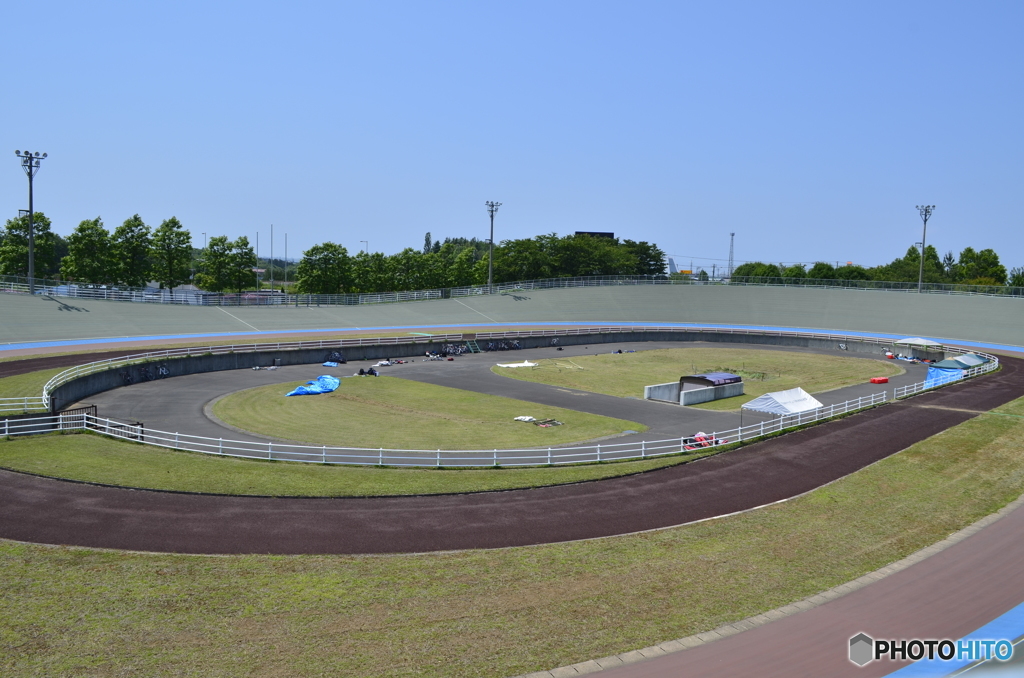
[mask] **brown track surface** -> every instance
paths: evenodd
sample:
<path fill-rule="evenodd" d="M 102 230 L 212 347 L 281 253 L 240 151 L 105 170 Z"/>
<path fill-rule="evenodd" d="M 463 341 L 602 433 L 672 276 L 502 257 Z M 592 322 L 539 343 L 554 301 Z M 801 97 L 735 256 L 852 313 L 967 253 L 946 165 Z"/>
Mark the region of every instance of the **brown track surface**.
<path fill-rule="evenodd" d="M 1002 358 L 1003 370 L 982 378 L 696 462 L 634 476 L 568 486 L 476 494 L 394 498 L 285 499 L 193 495 L 99 487 L 0 471 L 0 537 L 33 542 L 150 551 L 194 553 L 394 553 L 519 546 L 600 537 L 666 527 L 743 510 L 799 495 L 848 474 L 1024 394 L 1024 359 Z"/>
<path fill-rule="evenodd" d="M 96 361 L 122 357 L 144 351 L 138 350 L 130 351 L 122 350 L 84 354 L 55 355 L 36 358 L 30 358 L 0 362 L 0 378 L 19 375 L 35 371 L 45 370 L 63 367 L 71 367 Z"/>

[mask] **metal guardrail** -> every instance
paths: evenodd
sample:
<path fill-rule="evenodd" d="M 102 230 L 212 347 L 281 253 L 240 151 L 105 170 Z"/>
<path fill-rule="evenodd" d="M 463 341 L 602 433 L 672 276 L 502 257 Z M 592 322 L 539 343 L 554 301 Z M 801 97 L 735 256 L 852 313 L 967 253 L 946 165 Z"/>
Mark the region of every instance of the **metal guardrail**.
<path fill-rule="evenodd" d="M 227 456 L 316 463 L 419 467 L 552 465 L 650 458 L 754 439 L 882 404 L 888 401 L 887 391 L 743 427 L 712 433 L 700 440 L 685 436 L 663 440 L 561 447 L 491 450 L 414 450 L 298 445 L 213 438 L 150 429 L 78 412 L 68 418 L 63 414 L 0 421 L 0 436 L 19 436 L 55 430 L 59 431 L 89 429 L 114 437 L 167 448 Z M 462 335 L 441 335 L 436 337 L 411 339 L 398 338 L 257 344 L 160 351 L 91 363 L 60 373 L 70 378 L 155 357 L 183 356 L 197 351 L 201 354 L 299 345 L 303 348 L 331 348 L 361 341 L 379 343 L 425 343 L 430 340 L 459 341 Z M 998 369 L 999 361 L 994 355 L 973 352 L 991 361 L 965 371 L 957 378 L 926 381 L 894 389 L 893 398 L 903 398 Z M 889 340 L 814 333 L 758 332 L 735 330 L 731 333 L 801 336 L 854 340 L 890 345 Z M 639 329 L 610 327 L 561 330 L 518 331 L 517 336 L 549 336 L 559 332 L 564 335 Z M 943 346 L 944 352 L 964 354 L 966 350 Z M 660 332 L 665 328 L 649 328 Z"/>
<path fill-rule="evenodd" d="M 36 294 L 64 297 L 134 302 L 215 306 L 270 306 L 275 307 L 350 306 L 370 304 L 396 303 L 514 293 L 518 291 L 631 285 L 716 286 L 797 287 L 809 289 L 828 289 L 890 291 L 918 293 L 917 283 L 884 281 L 838 280 L 799 278 L 734 277 L 730 280 L 700 280 L 662 276 L 590 276 L 545 279 L 461 287 L 374 293 L 356 293 L 332 295 L 304 294 L 288 294 L 269 291 L 251 291 L 239 293 L 214 293 L 199 291 L 172 291 L 153 288 L 125 288 L 36 279 Z M 1024 287 L 983 286 L 925 283 L 921 291 L 930 294 L 985 296 L 1024 298 Z M 0 292 L 29 294 L 28 279 L 4 276 L 0 280 Z"/>

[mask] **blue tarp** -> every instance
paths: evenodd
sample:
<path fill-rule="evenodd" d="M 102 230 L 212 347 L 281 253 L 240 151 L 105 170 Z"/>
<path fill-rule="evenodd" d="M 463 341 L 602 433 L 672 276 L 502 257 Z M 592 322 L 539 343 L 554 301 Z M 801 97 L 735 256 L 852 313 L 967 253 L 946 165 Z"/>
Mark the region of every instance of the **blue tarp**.
<path fill-rule="evenodd" d="M 306 382 L 306 385 L 300 386 L 285 396 L 302 395 L 312 395 L 332 392 L 338 388 L 340 384 L 340 379 L 329 375 L 322 375 L 315 380 Z"/>
<path fill-rule="evenodd" d="M 930 366 L 925 381 L 925 387 L 930 388 L 961 379 L 963 375 L 963 369 L 945 369 L 934 366 Z"/>

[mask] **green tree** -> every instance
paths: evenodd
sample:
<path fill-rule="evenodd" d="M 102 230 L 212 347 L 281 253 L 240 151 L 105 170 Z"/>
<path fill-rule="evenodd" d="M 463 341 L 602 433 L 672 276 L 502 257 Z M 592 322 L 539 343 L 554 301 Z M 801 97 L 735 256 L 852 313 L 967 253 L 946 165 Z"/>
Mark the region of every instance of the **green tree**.
<path fill-rule="evenodd" d="M 959 271 L 958 282 L 969 284 L 990 284 L 987 280 L 994 280 L 998 284 L 1005 284 L 1007 277 L 1006 268 L 1000 263 L 999 258 L 995 251 L 991 249 L 987 249 L 976 252 L 972 247 L 967 247 L 961 252 L 957 267 Z M 984 278 L 987 282 L 974 282 Z"/>
<path fill-rule="evenodd" d="M 574 234 L 553 241 L 550 249 L 552 273 L 554 277 L 569 277 L 615 275 L 630 275 L 637 269 L 637 258 L 614 239 Z"/>
<path fill-rule="evenodd" d="M 151 278 L 152 269 L 151 254 L 152 245 L 150 228 L 136 213 L 115 230 L 112 236 L 112 252 L 116 267 L 115 283 L 135 287 L 143 287 Z"/>
<path fill-rule="evenodd" d="M 257 276 L 254 270 L 257 265 L 257 259 L 255 253 L 246 236 L 241 236 L 230 244 L 229 267 L 230 287 L 240 293 L 245 289 L 255 287 L 257 283 Z"/>
<path fill-rule="evenodd" d="M 807 272 L 805 266 L 801 264 L 794 264 L 781 271 L 783 278 L 800 279 L 807 277 Z"/>
<path fill-rule="evenodd" d="M 460 287 L 472 285 L 474 282 L 474 273 L 475 251 L 474 247 L 463 247 L 454 257 L 450 264 L 445 268 L 445 286 L 450 287 Z M 447 243 L 441 247 L 442 254 Z"/>
<path fill-rule="evenodd" d="M 1007 286 L 1024 288 L 1024 267 L 1015 267 L 1009 271 L 1007 282 Z"/>
<path fill-rule="evenodd" d="M 853 281 L 860 280 L 870 280 L 871 276 L 868 270 L 862 266 L 854 265 L 845 265 L 835 269 L 835 275 L 837 280 L 849 280 Z"/>
<path fill-rule="evenodd" d="M 174 216 L 162 222 L 154 232 L 152 238 L 152 270 L 161 288 L 174 288 L 189 281 L 192 261 L 191 235 Z"/>
<path fill-rule="evenodd" d="M 827 262 L 816 262 L 807 272 L 806 277 L 813 280 L 833 280 L 837 279 L 836 268 Z"/>
<path fill-rule="evenodd" d="M 206 248 L 203 252 L 200 261 L 200 271 L 196 277 L 196 283 L 202 289 L 214 292 L 221 292 L 231 287 L 231 258 L 232 244 L 226 236 L 211 237 Z"/>
<path fill-rule="evenodd" d="M 83 220 L 68 238 L 68 254 L 61 260 L 61 274 L 65 279 L 97 284 L 105 284 L 112 283 L 116 277 L 111 252 L 111 236 L 103 225 L 101 217 L 90 220 Z"/>
<path fill-rule="evenodd" d="M 889 264 L 870 269 L 869 273 L 874 280 L 902 282 L 917 282 L 919 277 L 921 258 L 919 247 L 911 246 L 903 258 L 897 259 Z M 943 265 L 936 249 L 930 245 L 926 248 L 923 272 L 923 281 L 930 283 L 941 283 L 946 281 Z"/>
<path fill-rule="evenodd" d="M 356 291 L 368 293 L 395 291 L 389 260 L 383 253 L 377 252 L 371 254 L 361 250 L 356 256 L 351 258 L 352 266 L 353 286 Z"/>
<path fill-rule="evenodd" d="M 637 263 L 632 274 L 637 275 L 664 275 L 666 271 L 665 252 L 655 245 L 644 241 L 635 242 L 625 238 L 620 246 L 636 258 Z"/>
<path fill-rule="evenodd" d="M 749 277 L 762 279 L 767 278 L 781 278 L 782 274 L 777 265 L 760 262 L 748 262 L 736 267 L 733 272 L 733 278 L 744 277 Z"/>
<path fill-rule="evenodd" d="M 0 232 L 0 275 L 28 276 L 28 215 L 16 218 L 7 220 L 5 226 Z M 50 229 L 50 220 L 41 212 L 35 212 L 33 216 L 34 252 L 35 274 L 37 278 L 44 277 L 56 272 L 59 262 L 56 258 L 57 237 Z"/>
<path fill-rule="evenodd" d="M 494 278 L 495 282 L 507 282 L 531 280 L 552 277 L 551 264 L 551 256 L 545 251 L 543 241 L 536 239 L 504 240 L 495 249 Z"/>
<path fill-rule="evenodd" d="M 304 252 L 302 260 L 298 263 L 296 290 L 301 293 L 316 294 L 340 294 L 349 290 L 352 277 L 352 268 L 349 255 L 345 247 L 330 241 L 312 247 Z"/>

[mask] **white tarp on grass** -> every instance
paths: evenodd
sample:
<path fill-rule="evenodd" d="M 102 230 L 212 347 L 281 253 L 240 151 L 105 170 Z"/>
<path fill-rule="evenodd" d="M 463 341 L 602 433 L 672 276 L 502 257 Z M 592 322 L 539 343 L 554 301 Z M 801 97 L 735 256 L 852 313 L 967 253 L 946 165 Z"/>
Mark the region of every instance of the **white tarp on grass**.
<path fill-rule="evenodd" d="M 529 367 L 534 367 L 538 364 L 523 360 L 525 361 L 521 363 L 497 364 L 498 367 L 508 368 Z"/>
<path fill-rule="evenodd" d="M 789 415 L 812 410 L 822 407 L 822 404 L 801 388 L 797 387 L 789 390 L 764 394 L 743 405 L 741 409 L 780 415 Z"/>

